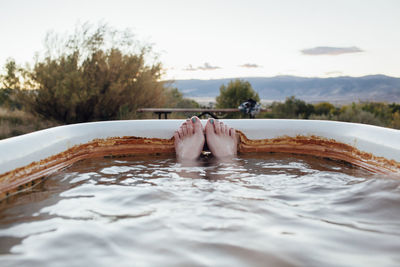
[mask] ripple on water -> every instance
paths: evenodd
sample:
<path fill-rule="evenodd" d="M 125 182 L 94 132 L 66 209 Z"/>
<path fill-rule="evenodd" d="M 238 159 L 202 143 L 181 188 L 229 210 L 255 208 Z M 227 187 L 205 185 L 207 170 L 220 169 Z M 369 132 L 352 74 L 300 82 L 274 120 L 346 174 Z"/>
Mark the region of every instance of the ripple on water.
<path fill-rule="evenodd" d="M 9 199 L 0 212 L 0 260 L 4 266 L 75 266 L 79 265 L 108 266 L 116 263 L 120 266 L 163 266 L 167 265 L 218 266 L 396 266 L 400 265 L 400 181 L 372 174 L 362 169 L 340 162 L 306 156 L 291 156 L 279 154 L 266 154 L 245 156 L 226 162 L 204 160 L 192 166 L 181 165 L 173 159 L 164 157 L 87 160 L 79 162 L 69 168 L 51 176 L 44 182 L 30 191 Z"/>

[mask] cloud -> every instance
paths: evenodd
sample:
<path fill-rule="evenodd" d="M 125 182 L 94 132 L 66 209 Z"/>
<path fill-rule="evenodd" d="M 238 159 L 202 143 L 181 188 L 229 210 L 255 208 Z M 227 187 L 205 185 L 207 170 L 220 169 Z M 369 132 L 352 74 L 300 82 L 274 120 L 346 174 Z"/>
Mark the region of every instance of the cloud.
<path fill-rule="evenodd" d="M 321 47 L 317 47 L 306 49 L 301 50 L 301 52 L 305 55 L 339 55 L 349 53 L 355 53 L 362 52 L 364 51 L 359 48 L 354 46 L 352 47 L 331 47 L 319 46 Z"/>
<path fill-rule="evenodd" d="M 212 66 L 208 63 L 206 61 L 203 66 L 199 66 L 198 69 L 201 70 L 213 70 L 220 69 L 220 67 L 216 66 Z"/>
<path fill-rule="evenodd" d="M 207 62 L 205 63 L 204 64 L 204 65 L 196 67 L 196 68 L 191 65 L 191 64 L 187 67 L 182 70 L 188 71 L 192 71 L 203 70 L 203 71 L 212 70 L 220 69 L 221 68 L 217 66 L 213 66 Z"/>
<path fill-rule="evenodd" d="M 240 67 L 245 68 L 260 68 L 261 66 L 257 64 L 247 63 L 246 64 L 240 65 Z"/>
<path fill-rule="evenodd" d="M 187 71 L 196 71 L 197 69 L 198 68 L 193 68 L 193 67 L 191 64 L 182 70 Z"/>

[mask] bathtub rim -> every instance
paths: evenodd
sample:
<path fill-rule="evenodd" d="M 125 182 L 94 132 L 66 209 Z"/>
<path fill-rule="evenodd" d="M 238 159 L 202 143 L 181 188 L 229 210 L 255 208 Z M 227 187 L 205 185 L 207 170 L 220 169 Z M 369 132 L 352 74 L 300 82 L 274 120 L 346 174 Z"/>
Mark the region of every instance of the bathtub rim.
<path fill-rule="evenodd" d="M 55 154 L 60 153 L 75 146 L 89 142 L 95 139 L 104 139 L 112 137 L 130 136 L 167 139 L 172 138 L 174 132 L 184 120 L 121 120 L 115 121 L 93 122 L 58 126 L 6 139 L 0 140 L 0 175 L 10 171 L 47 158 Z M 352 146 L 358 149 L 389 160 L 400 162 L 400 130 L 393 129 L 370 125 L 344 122 L 313 120 L 267 119 L 227 119 L 221 121 L 245 134 L 247 138 L 256 140 L 276 138 L 282 136 L 316 136 L 329 139 Z M 206 120 L 200 120 L 205 126 Z"/>

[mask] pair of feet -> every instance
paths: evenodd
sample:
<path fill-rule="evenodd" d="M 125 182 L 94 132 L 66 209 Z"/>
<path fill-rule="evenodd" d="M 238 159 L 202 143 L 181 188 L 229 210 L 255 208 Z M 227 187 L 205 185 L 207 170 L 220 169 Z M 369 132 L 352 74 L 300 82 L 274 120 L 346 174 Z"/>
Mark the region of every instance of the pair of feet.
<path fill-rule="evenodd" d="M 175 143 L 175 149 L 178 160 L 183 161 L 195 161 L 200 155 L 206 142 L 209 149 L 215 158 L 224 158 L 231 157 L 237 154 L 237 140 L 236 131 L 232 128 L 230 128 L 225 124 L 214 119 L 209 119 L 203 129 L 201 122 L 198 117 L 193 117 L 184 122 L 174 135 Z"/>

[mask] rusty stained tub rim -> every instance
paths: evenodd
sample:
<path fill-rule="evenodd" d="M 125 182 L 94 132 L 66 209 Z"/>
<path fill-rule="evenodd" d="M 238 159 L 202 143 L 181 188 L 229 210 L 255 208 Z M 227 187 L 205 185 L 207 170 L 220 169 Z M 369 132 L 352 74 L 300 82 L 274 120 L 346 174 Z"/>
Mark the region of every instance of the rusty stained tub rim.
<path fill-rule="evenodd" d="M 181 125 L 182 120 L 142 120 L 138 121 L 113 121 L 78 124 L 56 127 L 17 137 L 0 140 L 0 199 L 35 185 L 39 179 L 82 159 L 115 155 L 160 154 L 174 154 L 173 133 Z M 262 120 L 222 120 L 230 126 L 237 129 L 240 137 L 239 148 L 239 153 L 276 152 L 305 154 L 345 161 L 373 172 L 398 176 L 400 172 L 400 131 L 386 128 L 360 124 L 326 121 L 292 120 Z M 202 120 L 203 125 L 207 122 Z"/>

